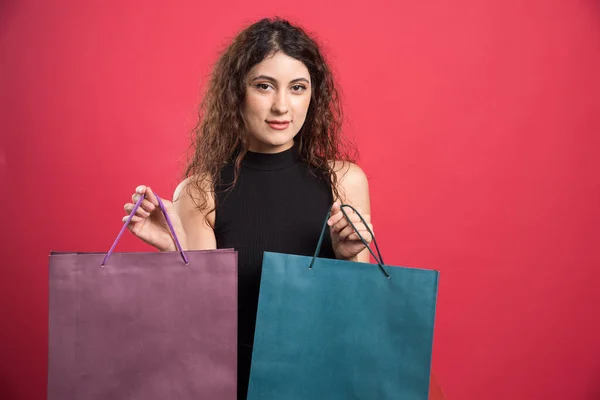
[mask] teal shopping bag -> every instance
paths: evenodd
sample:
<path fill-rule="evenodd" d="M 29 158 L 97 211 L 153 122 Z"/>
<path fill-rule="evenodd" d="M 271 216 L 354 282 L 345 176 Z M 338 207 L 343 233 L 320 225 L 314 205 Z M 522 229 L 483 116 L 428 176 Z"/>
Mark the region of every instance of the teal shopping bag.
<path fill-rule="evenodd" d="M 264 255 L 248 396 L 247 400 L 291 400 L 380 399 L 427 400 L 428 394 L 438 279 L 438 271 L 384 265 L 376 242 L 377 256 L 370 250 L 377 264 L 317 258 L 326 229 L 325 224 L 314 257 L 267 252 Z"/>

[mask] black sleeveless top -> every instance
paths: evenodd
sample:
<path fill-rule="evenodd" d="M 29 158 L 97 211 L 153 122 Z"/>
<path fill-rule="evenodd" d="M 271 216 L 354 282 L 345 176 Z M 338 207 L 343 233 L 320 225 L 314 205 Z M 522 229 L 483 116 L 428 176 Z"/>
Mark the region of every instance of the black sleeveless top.
<path fill-rule="evenodd" d="M 239 177 L 233 189 L 223 192 L 233 182 L 234 168 L 231 162 L 221 172 L 221 180 L 216 186 L 215 233 L 217 248 L 233 248 L 238 251 L 238 343 L 251 348 L 253 342 L 263 255 L 265 251 L 312 256 L 314 252 L 333 197 L 329 179 L 321 174 L 312 172 L 308 164 L 299 160 L 299 148 L 295 145 L 288 150 L 274 154 L 248 152 L 243 159 Z M 328 231 L 327 231 L 319 257 L 335 258 Z"/>

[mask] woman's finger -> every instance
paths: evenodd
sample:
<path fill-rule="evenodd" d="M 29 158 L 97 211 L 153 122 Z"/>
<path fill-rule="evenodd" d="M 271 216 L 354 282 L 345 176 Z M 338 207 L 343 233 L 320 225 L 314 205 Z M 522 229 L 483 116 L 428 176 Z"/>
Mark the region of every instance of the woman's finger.
<path fill-rule="evenodd" d="M 150 200 L 146 198 L 141 202 L 140 207 L 144 209 L 149 212 L 153 212 L 156 207 Z M 132 196 L 132 201 L 135 205 L 137 203 L 141 196 L 140 194 L 136 192 Z"/>
<path fill-rule="evenodd" d="M 134 204 L 135 203 L 139 200 L 140 197 L 145 195 L 146 199 L 144 200 L 148 200 L 154 207 L 158 207 L 159 205 L 158 201 L 155 194 L 149 186 L 141 185 L 136 188 L 135 192 L 132 196 L 132 200 Z"/>
<path fill-rule="evenodd" d="M 372 236 L 369 232 L 369 228 L 372 232 L 373 228 L 371 223 L 367 223 L 367 228 L 362 221 L 354 224 L 355 228 L 349 225 L 340 232 L 339 235 L 342 238 L 347 238 L 351 240 L 358 240 L 360 239 L 356 233 L 357 230 L 366 240 L 367 237 L 370 238 L 366 241 L 370 241 L 373 239 L 370 239 Z"/>
<path fill-rule="evenodd" d="M 339 236 L 341 240 L 347 238 L 357 230 L 360 232 L 361 230 L 365 230 L 364 225 L 360 224 L 355 224 L 356 230 L 349 224 L 344 229 L 339 232 Z"/>
<path fill-rule="evenodd" d="M 151 214 L 150 213 L 141 207 L 138 207 L 135 214 L 136 215 L 143 218 L 147 217 Z M 125 203 L 124 210 L 129 214 L 131 214 L 135 205 L 131 203 L 127 203 L 126 205 Z"/>
<path fill-rule="evenodd" d="M 142 208 L 149 213 L 152 213 L 156 208 L 157 207 L 148 200 L 149 199 L 144 199 L 139 207 Z"/>
<path fill-rule="evenodd" d="M 146 199 L 156 207 L 160 206 L 159 205 L 158 201 L 156 196 L 152 190 L 149 186 L 146 186 L 145 195 L 146 193 Z"/>
<path fill-rule="evenodd" d="M 328 226 L 332 226 L 336 223 L 342 218 L 343 218 L 343 213 L 341 213 L 340 205 L 340 201 L 335 201 L 333 205 L 331 211 L 330 217 L 328 220 Z"/>
<path fill-rule="evenodd" d="M 348 219 L 346 218 L 342 215 L 342 219 L 335 224 L 333 228 L 334 233 L 335 232 L 340 232 L 348 226 L 349 226 Z M 362 221 L 360 219 L 355 213 L 351 213 L 353 214 L 348 214 L 348 217 L 352 222 L 355 226 Z M 352 228 L 351 225 L 350 228 Z"/>
<path fill-rule="evenodd" d="M 142 220 L 143 219 L 137 216 L 133 216 L 131 222 L 137 223 L 135 222 L 141 222 Z M 122 218 L 122 222 L 125 223 L 129 217 L 128 215 Z"/>
<path fill-rule="evenodd" d="M 359 231 L 360 234 L 364 239 L 367 243 L 370 243 L 372 241 L 372 237 L 370 233 L 366 230 L 361 230 L 363 231 Z M 348 240 L 358 241 L 360 239 L 359 235 L 355 232 L 348 236 Z"/>
<path fill-rule="evenodd" d="M 136 188 L 134 193 L 132 196 L 132 201 L 133 203 L 137 203 L 137 202 L 141 196 L 144 196 L 146 191 L 146 187 L 145 185 L 141 185 L 137 187 Z"/>
<path fill-rule="evenodd" d="M 331 226 L 335 225 L 337 223 L 342 219 L 344 219 L 344 217 L 343 213 L 339 212 L 336 213 L 331 215 L 331 216 L 328 221 L 328 225 Z"/>
<path fill-rule="evenodd" d="M 334 224 L 330 229 L 332 233 L 339 234 L 347 225 L 348 227 L 348 221 L 344 218 Z"/>

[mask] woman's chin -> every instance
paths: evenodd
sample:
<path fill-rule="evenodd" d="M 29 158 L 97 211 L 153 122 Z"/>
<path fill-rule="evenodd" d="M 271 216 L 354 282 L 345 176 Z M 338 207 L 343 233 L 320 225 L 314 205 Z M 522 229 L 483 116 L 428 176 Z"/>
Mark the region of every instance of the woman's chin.
<path fill-rule="evenodd" d="M 251 143 L 250 148 L 251 151 L 266 152 L 277 152 L 286 150 L 292 147 L 294 142 L 294 138 L 288 138 L 262 138 L 258 140 L 253 140 L 253 143 Z"/>

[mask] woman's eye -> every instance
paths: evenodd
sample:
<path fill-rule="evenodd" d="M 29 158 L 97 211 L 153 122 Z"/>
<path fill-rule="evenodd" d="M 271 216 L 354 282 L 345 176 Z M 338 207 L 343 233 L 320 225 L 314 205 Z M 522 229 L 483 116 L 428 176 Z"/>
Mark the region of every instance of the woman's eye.
<path fill-rule="evenodd" d="M 261 90 L 268 90 L 270 87 L 270 85 L 262 83 L 258 84 L 257 83 L 256 87 Z"/>
<path fill-rule="evenodd" d="M 292 90 L 296 92 L 300 92 L 306 89 L 303 85 L 294 85 L 293 87 L 292 85 Z"/>

